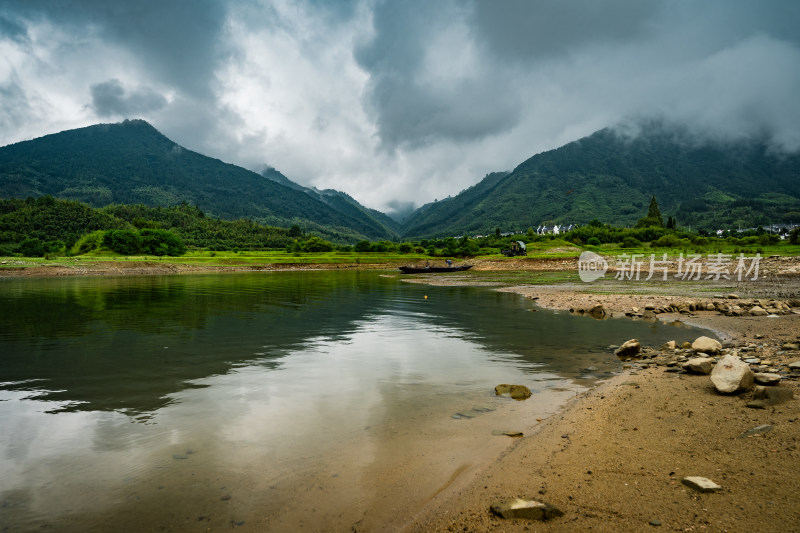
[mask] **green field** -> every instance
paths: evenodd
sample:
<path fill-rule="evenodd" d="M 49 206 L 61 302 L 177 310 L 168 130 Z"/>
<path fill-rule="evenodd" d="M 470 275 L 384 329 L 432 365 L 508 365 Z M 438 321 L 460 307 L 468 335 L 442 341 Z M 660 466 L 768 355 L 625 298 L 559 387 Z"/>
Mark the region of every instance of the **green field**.
<path fill-rule="evenodd" d="M 449 258 L 460 264 L 476 260 L 486 260 L 517 265 L 524 271 L 524 262 L 542 259 L 565 259 L 576 258 L 585 250 L 593 251 L 601 255 L 613 257 L 638 254 L 646 260 L 653 253 L 659 259 L 665 252 L 671 259 L 681 255 L 698 254 L 706 256 L 722 253 L 736 257 L 741 253 L 751 257 L 758 253 L 763 257 L 776 256 L 800 256 L 800 246 L 786 243 L 764 246 L 734 246 L 721 242 L 702 247 L 674 248 L 654 248 L 647 246 L 635 248 L 623 248 L 615 245 L 579 246 L 563 241 L 554 240 L 529 243 L 527 256 L 508 258 L 498 253 L 486 253 L 467 258 L 435 257 L 419 253 L 334 251 L 330 252 L 244 251 L 190 251 L 178 257 L 147 255 L 122 255 L 109 252 L 94 253 L 77 256 L 63 256 L 44 258 L 0 257 L 0 268 L 43 265 L 58 265 L 73 266 L 77 263 L 86 263 L 116 261 L 123 262 L 155 262 L 165 264 L 211 266 L 262 265 L 314 265 L 386 265 L 390 267 L 406 264 L 424 264 L 441 265 Z M 528 273 L 522 272 L 517 275 L 525 277 Z M 510 274 L 503 272 L 506 279 Z M 534 279 L 540 280 L 538 273 Z"/>
<path fill-rule="evenodd" d="M 58 265 L 73 266 L 77 263 L 122 262 L 155 262 L 165 264 L 214 266 L 310 264 L 328 265 L 335 264 L 358 265 L 404 264 L 429 262 L 439 264 L 444 263 L 444 258 L 432 258 L 423 254 L 372 253 L 344 252 L 293 253 L 282 251 L 250 251 L 230 252 L 208 251 L 191 251 L 181 256 L 125 255 L 110 253 L 96 253 L 72 257 L 64 256 L 45 259 L 40 257 L 29 258 L 15 257 L 0 258 L 0 268 L 45 265 Z"/>

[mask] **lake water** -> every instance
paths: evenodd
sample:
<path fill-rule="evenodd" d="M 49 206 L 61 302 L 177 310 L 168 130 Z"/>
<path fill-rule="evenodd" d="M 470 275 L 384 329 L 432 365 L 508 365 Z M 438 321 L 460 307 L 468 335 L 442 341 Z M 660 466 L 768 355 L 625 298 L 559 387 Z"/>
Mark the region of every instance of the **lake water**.
<path fill-rule="evenodd" d="M 523 297 L 479 288 L 422 286 L 373 272 L 333 272 L 325 271 L 176 276 L 24 279 L 0 279 L 0 531 L 204 531 L 234 528 L 238 531 L 372 531 L 395 529 L 457 478 L 473 474 L 513 442 L 509 437 L 492 435 L 505 429 L 527 432 L 576 393 L 621 369 L 607 347 L 636 336 L 646 345 L 694 338 L 699 333 L 660 324 L 618 319 L 601 321 L 540 310 Z M 492 394 L 498 383 L 526 384 L 534 395 L 522 403 Z"/>

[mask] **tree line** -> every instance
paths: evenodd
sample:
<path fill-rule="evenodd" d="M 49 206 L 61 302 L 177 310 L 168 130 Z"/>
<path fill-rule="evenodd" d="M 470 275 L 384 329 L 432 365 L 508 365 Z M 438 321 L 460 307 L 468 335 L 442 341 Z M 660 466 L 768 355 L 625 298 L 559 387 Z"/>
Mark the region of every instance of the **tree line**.
<path fill-rule="evenodd" d="M 235 251 L 239 250 L 282 249 L 293 242 L 293 236 L 300 236 L 299 228 L 289 229 L 262 225 L 246 219 L 227 221 L 206 216 L 198 207 L 185 204 L 169 207 L 147 207 L 143 205 L 112 205 L 101 208 L 93 208 L 83 203 L 43 196 L 36 198 L 0 200 L 0 256 L 21 255 L 31 257 L 54 255 L 77 255 L 103 250 L 126 254 L 180 255 L 188 249 Z"/>
<path fill-rule="evenodd" d="M 673 248 L 696 249 L 717 243 L 725 243 L 740 246 L 761 246 L 775 244 L 781 239 L 760 229 L 747 232 L 718 236 L 683 230 L 671 216 L 665 223 L 653 196 L 646 215 L 632 228 L 620 228 L 594 220 L 567 233 L 538 235 L 531 227 L 523 234 L 503 235 L 498 227 L 491 235 L 479 237 L 460 236 L 400 242 L 360 240 L 353 245 L 330 242 L 315 234 L 306 232 L 297 224 L 284 228 L 264 225 L 245 219 L 226 221 L 207 216 L 197 207 L 185 203 L 170 207 L 148 207 L 141 205 L 113 205 L 101 208 L 93 208 L 79 202 L 44 196 L 37 198 L 0 200 L 0 256 L 46 257 L 64 255 L 81 255 L 104 251 L 127 255 L 180 256 L 188 250 L 228 251 L 284 250 L 289 253 L 315 253 L 335 251 L 366 253 L 418 254 L 433 257 L 468 257 L 498 253 L 517 240 L 533 243 L 557 239 L 574 245 L 600 247 L 607 244 L 621 248 Z M 790 243 L 799 244 L 800 228 L 791 233 Z"/>

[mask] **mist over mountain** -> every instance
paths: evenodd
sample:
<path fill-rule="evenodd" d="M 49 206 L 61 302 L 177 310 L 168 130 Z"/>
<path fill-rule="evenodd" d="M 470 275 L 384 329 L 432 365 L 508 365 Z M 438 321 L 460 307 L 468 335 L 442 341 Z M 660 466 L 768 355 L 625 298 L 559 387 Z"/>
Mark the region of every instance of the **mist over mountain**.
<path fill-rule="evenodd" d="M 510 173 L 488 175 L 479 183 L 455 196 L 420 208 L 400 229 L 404 236 L 455 235 L 526 229 L 545 224 L 584 224 L 594 219 L 617 225 L 632 225 L 646 214 L 649 201 L 655 194 L 664 216 L 675 216 L 680 226 L 710 230 L 800 221 L 800 155 L 775 152 L 766 139 L 746 139 L 734 142 L 718 143 L 693 137 L 683 130 L 652 122 L 639 129 L 636 135 L 605 129 L 554 150 L 538 154 L 521 163 Z"/>
<path fill-rule="evenodd" d="M 605 129 L 558 148 L 532 156 L 511 171 L 489 173 L 478 183 L 449 198 L 427 204 L 411 212 L 407 203 L 396 202 L 396 212 L 406 215 L 402 221 L 362 205 L 345 192 L 300 186 L 274 168 L 266 167 L 259 174 L 188 150 L 165 137 L 145 121 L 132 120 L 62 132 L 0 148 L 0 197 L 50 196 L 78 200 L 97 207 L 113 204 L 176 205 L 184 202 L 201 208 L 207 215 L 224 219 L 247 218 L 284 228 L 296 224 L 304 230 L 343 242 L 404 238 L 441 237 L 504 231 L 523 231 L 546 224 L 584 224 L 594 219 L 628 227 L 646 214 L 650 198 L 655 195 L 664 216 L 674 216 L 680 226 L 706 230 L 725 229 L 800 221 L 800 154 L 775 152 L 766 138 L 750 138 L 722 143 L 704 140 L 683 130 L 656 122 L 637 125 L 636 131 Z"/>

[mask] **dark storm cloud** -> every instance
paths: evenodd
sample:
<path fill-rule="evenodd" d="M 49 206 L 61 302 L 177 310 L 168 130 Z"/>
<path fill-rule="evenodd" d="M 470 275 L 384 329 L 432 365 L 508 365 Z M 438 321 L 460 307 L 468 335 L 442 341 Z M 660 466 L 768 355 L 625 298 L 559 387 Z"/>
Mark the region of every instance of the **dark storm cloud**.
<path fill-rule="evenodd" d="M 469 70 L 472 58 L 456 56 L 468 54 L 468 50 L 458 50 L 459 42 L 469 31 L 465 25 L 459 29 L 457 23 L 464 20 L 467 11 L 461 4 L 445 1 L 431 2 L 418 0 L 398 2 L 378 2 L 373 13 L 374 39 L 355 50 L 356 61 L 370 74 L 365 103 L 374 116 L 384 145 L 393 148 L 398 146 L 417 147 L 442 140 L 469 141 L 506 130 L 516 124 L 514 94 L 510 93 L 501 98 L 494 98 L 503 81 L 484 77 L 481 72 Z M 442 51 L 441 57 L 452 56 L 453 62 L 430 60 Z"/>
<path fill-rule="evenodd" d="M 27 31 L 23 26 L 13 20 L 2 15 L 4 14 L 0 10 L 0 37 L 5 37 L 17 42 L 25 41 L 27 38 Z"/>
<path fill-rule="evenodd" d="M 797 70 L 787 60 L 800 35 L 800 3 L 793 0 L 708 0 L 703 2 L 655 0 L 644 2 L 637 0 L 476 0 L 465 2 L 443 1 L 378 1 L 373 14 L 374 36 L 354 52 L 357 60 L 370 77 L 364 96 L 384 146 L 414 149 L 442 142 L 478 142 L 538 122 L 544 135 L 575 128 L 577 122 L 596 124 L 641 115 L 669 115 L 675 109 L 676 120 L 693 122 L 717 136 L 741 135 L 740 129 L 785 131 L 787 120 L 774 111 L 777 106 L 797 106 L 783 98 L 796 87 Z M 762 83 L 760 100 L 753 87 Z M 451 60 L 429 61 L 433 55 Z"/>
<path fill-rule="evenodd" d="M 649 22 L 659 9 L 660 2 L 655 0 L 606 0 L 602 2 L 595 0 L 476 0 L 471 18 L 476 34 L 495 55 L 505 60 L 520 60 L 528 62 L 564 54 L 588 45 L 623 43 L 646 34 Z"/>
<path fill-rule="evenodd" d="M 143 0 L 127 1 L 105 0 L 25 0 L 9 3 L 7 9 L 24 18 L 35 20 L 44 19 L 59 27 L 73 31 L 77 36 L 90 31 L 98 31 L 106 42 L 119 44 L 133 53 L 160 79 L 194 96 L 207 96 L 219 56 L 217 44 L 225 19 L 225 3 L 217 0 Z"/>
<path fill-rule="evenodd" d="M 138 88 L 133 91 L 126 91 L 119 80 L 114 79 L 101 83 L 92 85 L 90 89 L 92 98 L 92 106 L 98 116 L 103 117 L 117 116 L 122 117 L 137 117 L 164 108 L 168 102 L 164 96 L 148 88 Z"/>
<path fill-rule="evenodd" d="M 680 126 L 700 142 L 764 136 L 780 151 L 800 150 L 800 0 L 235 0 L 0 0 L 0 144 L 98 122 L 98 118 L 141 116 L 185 147 L 251 168 L 269 160 L 302 184 L 343 190 L 374 207 L 399 211 L 462 190 L 490 171 L 512 168 L 532 155 L 619 123 L 636 133 L 649 118 Z"/>
<path fill-rule="evenodd" d="M 327 0 L 307 0 L 308 7 L 315 11 L 321 11 L 325 18 L 334 17 L 339 22 L 351 19 L 354 15 L 361 0 L 337 0 L 333 1 Z"/>
<path fill-rule="evenodd" d="M 797 22 L 800 18 L 800 4 L 794 0 L 706 0 L 702 2 L 685 1 L 663 2 L 657 20 L 653 20 L 653 28 L 671 32 L 679 37 L 694 33 L 693 44 L 697 44 L 701 37 L 705 40 L 719 44 L 728 44 L 758 34 L 762 34 L 780 40 L 800 42 L 800 26 Z"/>
<path fill-rule="evenodd" d="M 642 33 L 657 4 L 630 0 L 564 2 L 557 0 L 519 0 L 459 2 L 396 1 L 377 2 L 373 14 L 374 37 L 355 51 L 355 58 L 370 75 L 364 101 L 375 119 L 383 146 L 413 148 L 442 141 L 468 142 L 507 132 L 519 124 L 530 84 L 525 75 L 514 71 L 514 64 L 562 55 L 588 44 L 626 42 Z M 438 55 L 453 61 L 430 62 L 430 57 Z"/>
<path fill-rule="evenodd" d="M 355 51 L 355 58 L 370 77 L 365 93 L 365 104 L 374 117 L 383 146 L 393 148 L 404 147 L 413 149 L 442 141 L 469 142 L 508 132 L 519 124 L 527 101 L 536 100 L 529 73 L 519 71 L 519 65 L 561 56 L 590 45 L 625 43 L 646 33 L 650 19 L 658 10 L 658 3 L 626 0 L 564 2 L 557 0 L 477 0 L 469 2 L 415 0 L 398 2 L 390 1 L 377 2 L 373 14 L 374 37 Z M 445 60 L 430 61 L 437 56 Z"/>

